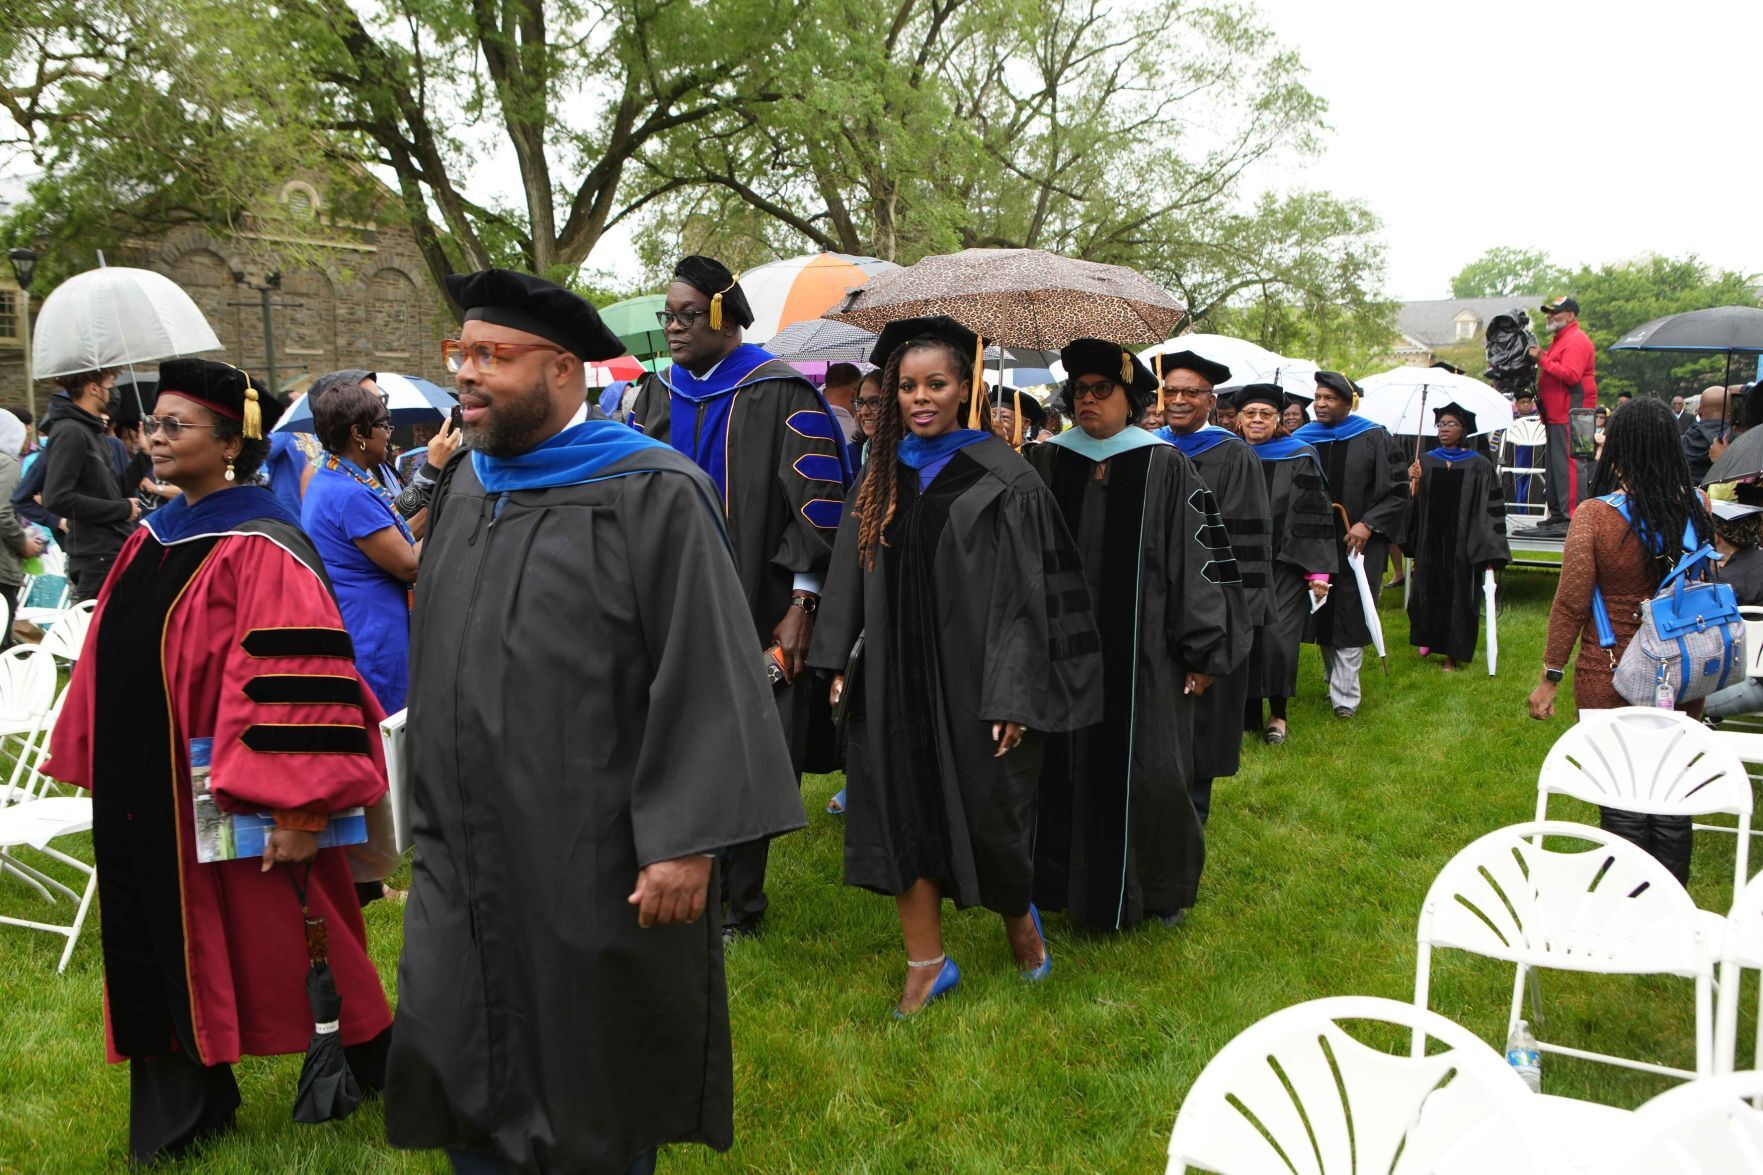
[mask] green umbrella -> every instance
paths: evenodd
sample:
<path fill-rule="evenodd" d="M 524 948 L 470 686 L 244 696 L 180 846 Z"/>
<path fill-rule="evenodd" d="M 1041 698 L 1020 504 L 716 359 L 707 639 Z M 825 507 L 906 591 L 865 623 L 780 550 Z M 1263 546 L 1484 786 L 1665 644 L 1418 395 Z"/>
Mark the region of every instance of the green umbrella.
<path fill-rule="evenodd" d="M 603 323 L 624 342 L 633 356 L 644 358 L 666 353 L 667 347 L 657 315 L 664 307 L 665 294 L 654 294 L 627 299 L 601 309 L 599 313 Z"/>

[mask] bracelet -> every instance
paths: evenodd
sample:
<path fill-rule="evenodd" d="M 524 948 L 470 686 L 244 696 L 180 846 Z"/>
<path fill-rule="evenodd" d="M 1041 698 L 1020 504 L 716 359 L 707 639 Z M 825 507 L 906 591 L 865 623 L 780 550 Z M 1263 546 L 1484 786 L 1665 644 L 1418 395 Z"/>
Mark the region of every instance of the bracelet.
<path fill-rule="evenodd" d="M 818 597 L 811 595 L 797 593 L 791 596 L 791 606 L 800 609 L 807 615 L 814 615 L 818 607 Z"/>

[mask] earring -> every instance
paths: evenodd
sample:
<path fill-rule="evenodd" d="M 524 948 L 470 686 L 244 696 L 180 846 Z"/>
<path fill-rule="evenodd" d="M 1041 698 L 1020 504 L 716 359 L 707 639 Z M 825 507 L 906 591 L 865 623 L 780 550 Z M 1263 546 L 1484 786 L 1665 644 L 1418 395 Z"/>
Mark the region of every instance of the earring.
<path fill-rule="evenodd" d="M 234 460 L 229 458 L 226 463 L 226 467 L 224 477 L 226 481 L 231 482 L 235 480 Z"/>

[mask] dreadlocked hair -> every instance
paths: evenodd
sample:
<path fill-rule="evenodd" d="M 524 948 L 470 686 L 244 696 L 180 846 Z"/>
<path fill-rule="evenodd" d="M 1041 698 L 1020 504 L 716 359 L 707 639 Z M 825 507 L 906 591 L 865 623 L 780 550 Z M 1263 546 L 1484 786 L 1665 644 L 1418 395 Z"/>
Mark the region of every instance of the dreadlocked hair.
<path fill-rule="evenodd" d="M 899 446 L 906 430 L 898 401 L 899 371 L 903 357 L 909 352 L 930 347 L 942 348 L 950 355 L 958 378 L 967 382 L 969 391 L 962 404 L 962 412 L 973 394 L 972 358 L 945 340 L 931 336 L 920 336 L 895 349 L 885 365 L 882 386 L 884 403 L 877 420 L 876 433 L 870 440 L 866 474 L 853 507 L 859 519 L 858 561 L 865 571 L 873 571 L 876 548 L 888 546 L 885 535 L 894 518 L 898 501 L 899 474 L 896 465 Z"/>
<path fill-rule="evenodd" d="M 1652 582 L 1656 585 L 1676 562 L 1686 525 L 1692 526 L 1698 543 L 1710 541 L 1712 525 L 1707 509 L 1691 480 L 1675 419 L 1663 401 L 1650 397 L 1638 397 L 1620 412 L 1611 414 L 1605 435 L 1605 445 L 1591 478 L 1590 493 L 1597 497 L 1620 491 L 1626 495 L 1631 528 L 1653 557 L 1650 566 Z"/>

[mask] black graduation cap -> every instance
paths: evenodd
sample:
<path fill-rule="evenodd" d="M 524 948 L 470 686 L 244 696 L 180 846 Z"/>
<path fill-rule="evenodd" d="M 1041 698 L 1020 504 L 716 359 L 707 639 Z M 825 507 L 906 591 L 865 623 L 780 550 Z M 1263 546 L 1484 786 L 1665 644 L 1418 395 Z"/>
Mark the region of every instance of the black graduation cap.
<path fill-rule="evenodd" d="M 1024 394 L 1017 390 L 1000 387 L 993 390 L 991 397 L 992 405 L 996 408 L 1009 409 L 1034 426 L 1037 431 L 1046 424 L 1046 410 L 1034 396 Z"/>
<path fill-rule="evenodd" d="M 721 331 L 725 315 L 743 329 L 755 320 L 750 304 L 735 275 L 721 261 L 701 255 L 691 255 L 680 260 L 674 269 L 673 278 L 695 287 L 710 298 L 710 328 Z"/>
<path fill-rule="evenodd" d="M 1264 403 L 1269 405 L 1277 412 L 1282 412 L 1288 401 L 1286 394 L 1279 385 L 1270 383 L 1256 383 L 1239 388 L 1232 398 L 1233 405 L 1239 412 L 1250 403 Z"/>
<path fill-rule="evenodd" d="M 449 295 L 464 313 L 464 321 L 482 321 L 519 330 L 553 342 L 585 361 L 603 361 L 626 354 L 626 345 L 603 324 L 596 309 L 582 297 L 556 284 L 531 275 L 496 267 L 470 274 L 449 275 L 444 281 Z"/>
<path fill-rule="evenodd" d="M 1160 381 L 1141 360 L 1117 344 L 1093 338 L 1076 339 L 1060 350 L 1060 359 L 1067 372 L 1068 389 L 1082 375 L 1104 375 L 1125 386 L 1133 413 L 1140 412 L 1161 393 Z"/>
<path fill-rule="evenodd" d="M 1329 371 L 1317 371 L 1315 381 L 1319 389 L 1328 389 L 1336 393 L 1351 404 L 1358 395 L 1358 390 L 1351 380 L 1340 373 Z"/>
<path fill-rule="evenodd" d="M 935 340 L 946 343 L 962 356 L 977 356 L 980 352 L 980 340 L 978 335 L 947 315 L 934 315 L 897 320 L 887 324 L 880 334 L 869 358 L 870 363 L 884 370 L 893 353 L 905 344 L 922 339 Z"/>
<path fill-rule="evenodd" d="M 1154 357 L 1160 374 L 1181 369 L 1194 371 L 1216 388 L 1227 383 L 1231 375 L 1231 369 L 1226 365 L 1209 360 L 1189 350 L 1178 351 Z"/>
<path fill-rule="evenodd" d="M 201 404 L 224 418 L 239 423 L 244 437 L 255 440 L 263 439 L 281 416 L 282 406 L 275 397 L 257 388 L 247 372 L 222 362 L 195 358 L 179 358 L 164 361 L 159 366 L 158 396 L 177 395 Z"/>
<path fill-rule="evenodd" d="M 1434 409 L 1435 427 L 1440 418 L 1448 415 L 1458 420 L 1464 430 L 1465 436 L 1477 433 L 1477 426 L 1475 414 L 1455 402 L 1443 406 Z"/>

